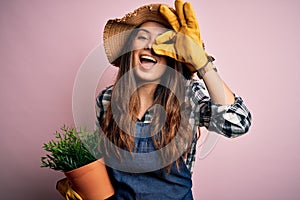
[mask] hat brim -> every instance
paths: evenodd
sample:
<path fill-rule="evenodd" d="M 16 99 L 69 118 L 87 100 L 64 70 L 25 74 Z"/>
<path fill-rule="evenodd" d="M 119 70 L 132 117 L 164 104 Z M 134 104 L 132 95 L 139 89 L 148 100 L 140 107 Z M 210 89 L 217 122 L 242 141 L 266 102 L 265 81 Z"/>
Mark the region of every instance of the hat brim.
<path fill-rule="evenodd" d="M 151 5 L 146 5 L 139 8 L 130 13 L 126 14 L 123 18 L 119 19 L 112 19 L 107 22 L 104 28 L 103 39 L 105 51 L 108 59 L 110 63 L 116 66 L 119 66 L 118 58 L 123 54 L 122 50 L 132 30 L 136 28 L 140 25 L 148 21 L 153 21 L 164 25 L 170 29 L 170 25 L 166 19 L 160 14 L 159 9 L 162 4 L 149 4 Z M 176 11 L 171 8 L 174 12 Z"/>

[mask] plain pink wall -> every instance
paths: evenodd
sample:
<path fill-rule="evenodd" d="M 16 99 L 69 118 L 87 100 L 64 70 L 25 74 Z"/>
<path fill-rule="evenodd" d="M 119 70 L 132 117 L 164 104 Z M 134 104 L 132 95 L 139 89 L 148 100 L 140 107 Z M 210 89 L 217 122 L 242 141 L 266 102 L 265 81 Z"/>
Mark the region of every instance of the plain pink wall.
<path fill-rule="evenodd" d="M 300 34 L 299 13 L 300 3 L 295 0 L 278 1 L 264 0 L 227 0 L 214 0 L 204 1 L 190 0 L 194 6 L 200 23 L 202 36 L 206 44 L 207 51 L 215 56 L 217 65 L 221 75 L 235 92 L 243 97 L 253 116 L 253 124 L 248 135 L 232 140 L 222 137 L 210 155 L 204 159 L 197 158 L 194 175 L 194 187 L 195 199 L 216 200 L 231 200 L 235 199 L 250 200 L 257 199 L 264 200 L 284 199 L 293 200 L 300 199 L 300 136 L 298 128 L 299 120 L 299 71 Z M 55 189 L 55 182 L 63 177 L 62 173 L 40 168 L 40 157 L 45 153 L 42 149 L 42 144 L 53 137 L 52 133 L 63 124 L 73 125 L 72 108 L 72 91 L 76 74 L 82 62 L 92 49 L 102 42 L 102 30 L 107 19 L 121 16 L 139 6 L 151 2 L 146 0 L 72 1 L 41 1 L 37 0 L 19 1 L 0 1 L 0 74 L 1 102 L 0 106 L 1 120 L 0 148 L 1 156 L 1 184 L 0 191 L 1 199 L 62 199 Z M 173 1 L 162 0 L 162 2 L 172 5 Z"/>

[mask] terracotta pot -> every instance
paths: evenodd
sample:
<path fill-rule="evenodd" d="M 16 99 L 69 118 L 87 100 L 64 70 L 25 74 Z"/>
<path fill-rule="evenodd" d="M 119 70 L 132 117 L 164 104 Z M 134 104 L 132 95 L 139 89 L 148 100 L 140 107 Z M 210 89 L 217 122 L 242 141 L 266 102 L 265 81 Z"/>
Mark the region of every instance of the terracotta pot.
<path fill-rule="evenodd" d="M 110 181 L 103 159 L 100 159 L 89 164 L 68 172 L 65 172 L 66 177 L 67 177 L 71 184 L 73 189 L 85 200 L 101 200 L 106 199 L 114 194 L 114 190 Z"/>

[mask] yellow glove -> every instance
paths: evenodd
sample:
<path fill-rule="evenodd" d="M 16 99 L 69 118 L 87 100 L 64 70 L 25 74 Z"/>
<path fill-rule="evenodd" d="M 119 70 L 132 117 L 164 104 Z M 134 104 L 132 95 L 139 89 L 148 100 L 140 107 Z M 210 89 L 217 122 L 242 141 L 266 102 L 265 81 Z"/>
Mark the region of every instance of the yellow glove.
<path fill-rule="evenodd" d="M 173 58 L 178 61 L 185 63 L 188 68 L 192 73 L 206 65 L 208 61 L 208 56 L 204 49 L 204 46 L 201 39 L 200 35 L 200 31 L 194 11 L 190 3 L 188 2 L 185 3 L 181 0 L 175 0 L 175 6 L 177 15 L 171 11 L 169 7 L 162 5 L 160 8 L 160 13 L 165 17 L 175 31 L 168 31 L 161 35 L 156 38 L 155 42 L 152 47 L 155 53 L 159 55 L 164 55 Z"/>
<path fill-rule="evenodd" d="M 67 179 L 68 178 L 64 178 L 64 179 L 59 180 L 56 185 L 56 189 L 64 196 L 66 200 L 83 200 L 78 193 L 75 192 L 72 188 Z"/>

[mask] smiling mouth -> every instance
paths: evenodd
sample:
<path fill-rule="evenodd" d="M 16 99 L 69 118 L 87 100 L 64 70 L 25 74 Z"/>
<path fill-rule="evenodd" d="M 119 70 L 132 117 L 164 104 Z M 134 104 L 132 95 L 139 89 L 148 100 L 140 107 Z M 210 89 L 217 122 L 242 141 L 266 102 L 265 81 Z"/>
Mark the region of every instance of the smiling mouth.
<path fill-rule="evenodd" d="M 143 64 L 152 64 L 153 65 L 157 63 L 157 61 L 154 57 L 146 55 L 141 55 L 140 58 L 140 62 Z"/>

